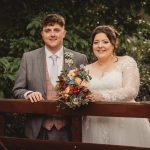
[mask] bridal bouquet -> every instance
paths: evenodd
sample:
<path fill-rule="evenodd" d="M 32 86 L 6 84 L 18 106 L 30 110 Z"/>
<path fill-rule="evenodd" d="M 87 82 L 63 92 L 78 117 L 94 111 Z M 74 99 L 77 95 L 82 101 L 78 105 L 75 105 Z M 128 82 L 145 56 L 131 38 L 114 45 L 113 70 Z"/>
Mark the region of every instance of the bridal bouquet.
<path fill-rule="evenodd" d="M 73 70 L 68 71 L 66 70 L 62 71 L 61 75 L 59 76 L 58 77 L 59 81 L 57 81 L 56 90 L 58 94 L 58 108 L 65 109 L 65 108 L 69 108 L 74 109 L 84 105 L 86 105 L 91 101 L 85 97 L 92 92 L 85 86 L 87 81 L 91 80 L 91 75 L 90 77 L 88 70 L 87 72 L 82 64 L 80 67 Z"/>

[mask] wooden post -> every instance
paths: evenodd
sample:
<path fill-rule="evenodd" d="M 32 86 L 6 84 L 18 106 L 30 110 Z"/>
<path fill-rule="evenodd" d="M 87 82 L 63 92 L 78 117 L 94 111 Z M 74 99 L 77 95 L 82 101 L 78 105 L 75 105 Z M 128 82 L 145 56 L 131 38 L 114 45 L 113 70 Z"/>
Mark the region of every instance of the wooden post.
<path fill-rule="evenodd" d="M 72 122 L 71 127 L 72 137 L 71 141 L 74 142 L 81 142 L 82 140 L 82 117 L 80 116 L 73 116 L 72 118 Z"/>
<path fill-rule="evenodd" d="M 3 136 L 5 133 L 5 121 L 4 116 L 0 114 L 0 136 Z"/>

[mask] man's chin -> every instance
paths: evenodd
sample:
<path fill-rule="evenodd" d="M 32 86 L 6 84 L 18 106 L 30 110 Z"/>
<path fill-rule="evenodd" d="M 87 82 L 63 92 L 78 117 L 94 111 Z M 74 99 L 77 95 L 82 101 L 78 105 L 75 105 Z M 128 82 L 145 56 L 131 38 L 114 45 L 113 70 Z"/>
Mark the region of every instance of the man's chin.
<path fill-rule="evenodd" d="M 58 50 L 58 46 L 56 45 L 51 45 L 50 44 L 49 49 L 53 51 L 57 51 Z"/>

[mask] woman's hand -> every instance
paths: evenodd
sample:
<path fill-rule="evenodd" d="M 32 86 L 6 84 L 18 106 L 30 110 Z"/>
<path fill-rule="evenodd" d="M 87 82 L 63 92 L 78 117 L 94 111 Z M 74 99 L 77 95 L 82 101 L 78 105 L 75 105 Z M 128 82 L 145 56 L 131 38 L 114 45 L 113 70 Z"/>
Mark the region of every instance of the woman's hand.
<path fill-rule="evenodd" d="M 94 90 L 91 94 L 86 97 L 86 98 L 91 100 L 91 102 L 102 101 L 103 99 L 103 98 L 100 92 L 95 91 Z"/>
<path fill-rule="evenodd" d="M 44 100 L 44 99 L 41 93 L 39 92 L 33 92 L 27 95 L 27 99 L 29 99 L 32 103 Z"/>

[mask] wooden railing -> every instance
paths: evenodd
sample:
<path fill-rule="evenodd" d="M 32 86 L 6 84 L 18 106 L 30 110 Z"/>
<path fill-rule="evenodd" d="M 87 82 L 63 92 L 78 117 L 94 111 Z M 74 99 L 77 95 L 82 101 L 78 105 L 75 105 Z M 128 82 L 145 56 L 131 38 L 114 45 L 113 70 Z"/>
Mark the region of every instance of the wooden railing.
<path fill-rule="evenodd" d="M 84 108 L 75 111 L 71 110 L 61 110 L 57 111 L 56 108 L 57 103 L 53 102 L 43 101 L 45 102 L 32 103 L 28 101 L 19 99 L 2 99 L 1 97 L 0 102 L 0 150 L 2 149 L 6 150 L 8 149 L 12 150 L 13 149 L 17 150 L 23 148 L 29 150 L 35 149 L 36 150 L 47 150 L 52 149 L 57 150 L 61 149 L 68 150 L 92 150 L 90 149 L 99 150 L 141 150 L 150 149 L 150 148 L 135 147 L 123 146 L 110 145 L 102 144 L 98 144 L 82 143 L 81 140 L 82 135 L 81 130 L 82 132 L 82 126 L 81 117 L 84 116 L 88 115 L 95 116 L 102 116 L 123 117 L 127 117 L 146 118 L 150 118 L 150 103 L 112 103 L 102 102 L 92 103 Z M 71 128 L 72 136 L 71 142 L 62 142 L 38 140 L 34 140 L 23 138 L 13 137 L 9 137 L 5 136 L 5 122 L 4 113 L 24 113 L 45 114 L 49 114 L 54 115 L 59 114 L 64 115 L 71 116 L 72 120 Z"/>

